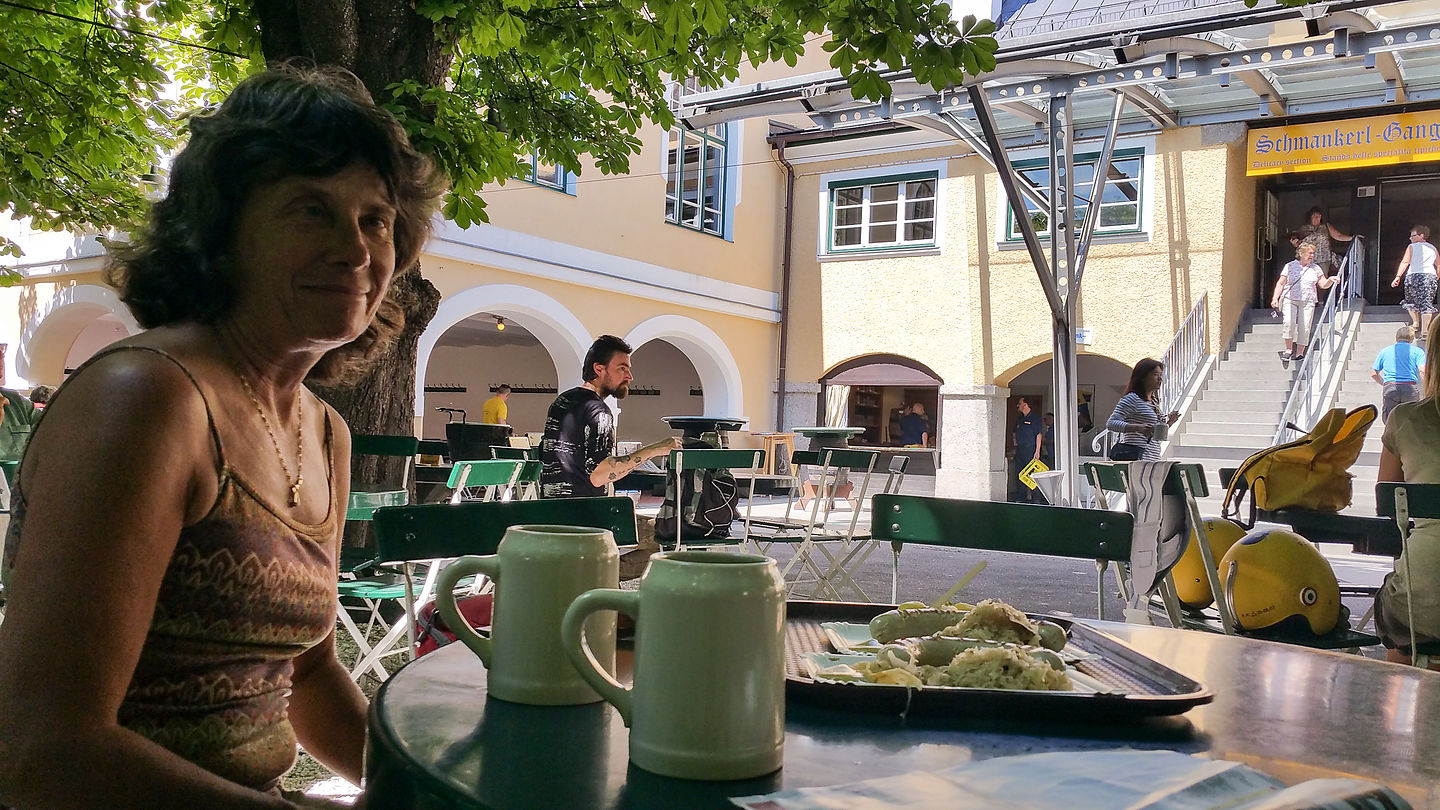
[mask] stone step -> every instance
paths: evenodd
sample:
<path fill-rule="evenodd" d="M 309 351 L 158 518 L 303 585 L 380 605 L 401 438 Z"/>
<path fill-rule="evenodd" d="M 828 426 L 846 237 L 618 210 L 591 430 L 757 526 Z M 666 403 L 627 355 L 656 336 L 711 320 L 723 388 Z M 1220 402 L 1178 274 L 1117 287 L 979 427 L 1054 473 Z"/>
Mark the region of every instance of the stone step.
<path fill-rule="evenodd" d="M 1195 420 L 1185 426 L 1183 433 L 1185 437 L 1208 435 L 1247 437 L 1246 442 L 1251 437 L 1263 437 L 1268 438 L 1273 436 L 1277 425 L 1273 424 L 1268 425 L 1251 423 L 1226 423 Z"/>
<path fill-rule="evenodd" d="M 1250 403 L 1268 403 L 1278 411 L 1287 398 L 1287 390 L 1245 390 L 1223 389 L 1208 387 L 1201 397 L 1201 402 L 1211 402 L 1220 400 L 1245 402 Z"/>
<path fill-rule="evenodd" d="M 1228 447 L 1215 445 L 1198 445 L 1191 442 L 1172 446 L 1172 453 L 1194 460 L 1205 465 L 1207 469 L 1217 469 L 1221 466 L 1232 466 L 1236 463 L 1246 458 L 1254 452 L 1255 448 Z"/>
<path fill-rule="evenodd" d="M 1217 370 L 1208 387 L 1213 389 L 1289 392 L 1293 382 L 1288 375 L 1275 375 L 1225 369 Z"/>
<path fill-rule="evenodd" d="M 1178 439 L 1184 446 L 1218 448 L 1228 447 L 1235 448 L 1249 448 L 1253 451 L 1270 445 L 1270 436 L 1244 436 L 1225 434 L 1197 434 L 1188 432 Z"/>

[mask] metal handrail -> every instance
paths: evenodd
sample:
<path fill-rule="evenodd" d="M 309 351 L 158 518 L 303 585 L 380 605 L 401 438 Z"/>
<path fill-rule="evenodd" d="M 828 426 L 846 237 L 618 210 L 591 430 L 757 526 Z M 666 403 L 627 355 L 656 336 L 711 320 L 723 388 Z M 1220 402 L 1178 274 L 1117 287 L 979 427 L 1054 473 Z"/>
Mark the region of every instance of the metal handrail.
<path fill-rule="evenodd" d="M 1356 305 L 1351 299 L 1348 279 L 1350 258 L 1348 254 L 1342 261 L 1337 276 L 1337 283 L 1330 288 L 1324 308 L 1313 324 L 1307 349 L 1291 385 L 1272 443 L 1277 444 L 1290 440 L 1291 431 L 1304 432 L 1307 425 L 1313 425 L 1330 405 L 1330 397 L 1325 395 L 1331 378 L 1335 375 L 1343 360 L 1339 355 L 1348 335 L 1348 330 L 1340 327 L 1338 316 L 1339 312 L 1352 310 Z"/>
<path fill-rule="evenodd" d="M 1167 413 L 1173 410 L 1189 387 L 1195 374 L 1202 368 L 1208 352 L 1208 291 L 1205 291 L 1194 305 L 1175 334 L 1162 358 L 1165 369 L 1160 394 L 1161 412 Z"/>

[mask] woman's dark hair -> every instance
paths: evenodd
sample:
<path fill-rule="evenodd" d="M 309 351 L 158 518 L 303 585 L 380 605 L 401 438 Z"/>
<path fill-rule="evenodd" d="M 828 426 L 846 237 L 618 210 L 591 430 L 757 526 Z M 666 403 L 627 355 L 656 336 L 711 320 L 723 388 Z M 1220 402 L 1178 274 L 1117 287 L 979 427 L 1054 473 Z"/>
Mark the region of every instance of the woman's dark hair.
<path fill-rule="evenodd" d="M 1164 364 L 1157 360 L 1150 358 L 1142 358 L 1132 370 L 1125 394 L 1134 393 L 1143 398 L 1144 392 L 1144 380 L 1157 368 L 1163 369 Z"/>
<path fill-rule="evenodd" d="M 175 156 L 165 197 L 154 204 L 147 224 L 133 236 L 130 244 L 118 248 L 105 276 L 146 329 L 181 322 L 215 323 L 229 313 L 236 295 L 231 248 L 240 213 L 255 188 L 292 176 L 328 177 L 359 161 L 369 165 L 381 178 L 397 211 L 394 232 L 396 275 L 413 267 L 430 232 L 432 215 L 445 182 L 430 160 L 413 149 L 395 116 L 377 106 L 356 76 L 338 68 L 304 68 L 284 66 L 244 79 L 216 110 L 190 119 L 188 144 Z M 357 375 L 367 363 L 382 354 L 404 325 L 403 311 L 388 290 L 375 319 L 359 338 L 326 354 L 310 373 L 316 382 L 335 382 Z"/>
<path fill-rule="evenodd" d="M 1319 214 L 1321 217 L 1321 222 L 1325 223 L 1325 214 L 1321 207 L 1317 206 L 1313 206 L 1304 214 L 1304 224 L 1309 227 L 1311 219 L 1315 214 Z"/>
<path fill-rule="evenodd" d="M 594 365 L 598 363 L 603 366 L 608 365 L 616 353 L 622 353 L 629 354 L 633 353 L 631 346 L 624 340 L 616 336 L 607 334 L 601 336 L 595 341 L 587 352 L 582 371 L 582 378 L 584 382 L 589 382 L 597 378 L 598 374 L 594 371 Z"/>

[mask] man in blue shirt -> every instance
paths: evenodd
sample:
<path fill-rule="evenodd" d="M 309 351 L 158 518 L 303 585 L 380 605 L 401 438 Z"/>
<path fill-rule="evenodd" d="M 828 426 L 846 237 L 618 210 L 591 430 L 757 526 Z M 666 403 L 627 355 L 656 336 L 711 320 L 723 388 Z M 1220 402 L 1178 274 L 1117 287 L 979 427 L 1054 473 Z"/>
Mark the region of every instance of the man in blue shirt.
<path fill-rule="evenodd" d="M 904 447 L 920 448 L 928 446 L 929 427 L 925 415 L 925 410 L 923 404 L 917 402 L 912 405 L 911 411 L 901 418 L 902 443 Z"/>
<path fill-rule="evenodd" d="M 1039 415 L 1034 412 L 1026 398 L 1020 397 L 1016 405 L 1017 417 L 1014 435 L 1016 446 L 1012 467 L 1012 478 L 1018 478 L 1019 472 L 1033 460 L 1041 459 L 1044 425 Z M 1020 502 L 1037 502 L 1040 497 L 1037 491 L 1026 488 L 1017 482 L 1019 487 L 1018 494 Z"/>
<path fill-rule="evenodd" d="M 1397 329 L 1394 344 L 1382 350 L 1377 356 L 1372 367 L 1372 378 L 1383 387 L 1381 416 L 1384 423 L 1397 405 L 1404 402 L 1417 401 L 1420 397 L 1420 389 L 1425 361 L 1425 352 L 1412 344 L 1414 333 L 1411 326 L 1406 325 Z"/>

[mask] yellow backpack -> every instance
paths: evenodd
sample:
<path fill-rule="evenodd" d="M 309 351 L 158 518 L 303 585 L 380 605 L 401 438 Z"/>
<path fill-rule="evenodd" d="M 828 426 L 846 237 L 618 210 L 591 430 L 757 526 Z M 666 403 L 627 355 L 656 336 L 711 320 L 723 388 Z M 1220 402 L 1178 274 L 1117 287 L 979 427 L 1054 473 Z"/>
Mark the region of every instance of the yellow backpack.
<path fill-rule="evenodd" d="M 1375 405 L 1365 405 L 1348 412 L 1341 408 L 1331 409 L 1305 437 L 1262 450 L 1248 457 L 1240 466 L 1227 491 L 1222 512 L 1229 517 L 1244 497 L 1239 484 L 1243 480 L 1252 494 L 1253 506 L 1262 510 L 1293 508 L 1338 512 L 1351 504 L 1353 475 L 1347 471 L 1360 454 L 1366 432 L 1378 415 Z"/>

